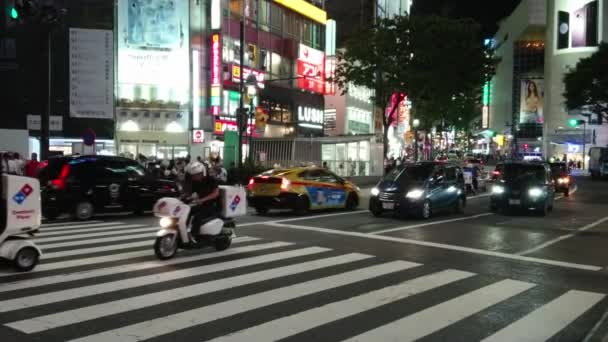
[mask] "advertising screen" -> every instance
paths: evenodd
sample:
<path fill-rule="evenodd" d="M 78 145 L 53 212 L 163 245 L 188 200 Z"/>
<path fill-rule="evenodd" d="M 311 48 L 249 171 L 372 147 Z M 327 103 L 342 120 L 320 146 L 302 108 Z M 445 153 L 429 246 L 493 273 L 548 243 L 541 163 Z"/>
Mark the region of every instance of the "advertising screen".
<path fill-rule="evenodd" d="M 119 98 L 135 101 L 141 100 L 185 103 L 189 101 L 189 43 L 188 1 L 147 0 L 118 0 L 117 12 L 118 78 L 118 88 Z"/>
<path fill-rule="evenodd" d="M 588 48 L 596 47 L 601 38 L 600 35 L 600 22 L 603 18 L 599 14 L 600 12 L 601 0 L 556 0 L 555 15 L 556 52 L 568 52 L 574 49 Z"/>
<path fill-rule="evenodd" d="M 520 113 L 519 123 L 524 124 L 542 124 L 544 121 L 543 116 L 544 94 L 544 81 L 541 79 L 523 79 L 521 82 Z"/>

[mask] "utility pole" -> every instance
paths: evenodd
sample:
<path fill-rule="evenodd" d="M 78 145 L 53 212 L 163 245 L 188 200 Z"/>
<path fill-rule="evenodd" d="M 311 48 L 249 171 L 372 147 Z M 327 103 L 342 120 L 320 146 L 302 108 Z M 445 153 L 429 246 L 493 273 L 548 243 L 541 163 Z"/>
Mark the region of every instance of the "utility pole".
<path fill-rule="evenodd" d="M 242 148 L 243 132 L 247 127 L 247 118 L 243 123 L 244 103 L 244 80 L 243 76 L 244 68 L 244 43 L 245 41 L 244 36 L 245 32 L 244 27 L 244 22 L 242 19 L 240 22 L 240 57 L 239 90 L 239 107 L 237 115 L 238 139 L 237 159 L 238 158 L 237 164 L 240 169 L 242 166 Z"/>
<path fill-rule="evenodd" d="M 46 110 L 41 114 L 40 149 L 40 160 L 47 160 L 49 156 L 50 122 L 50 118 L 52 110 L 52 29 L 49 29 L 47 33 L 47 69 L 47 97 Z"/>

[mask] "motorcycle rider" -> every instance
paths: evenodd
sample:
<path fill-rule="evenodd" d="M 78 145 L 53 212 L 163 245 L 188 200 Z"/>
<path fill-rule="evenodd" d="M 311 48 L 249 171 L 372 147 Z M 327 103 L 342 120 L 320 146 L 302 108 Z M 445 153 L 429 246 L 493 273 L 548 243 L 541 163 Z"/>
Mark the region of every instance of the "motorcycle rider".
<path fill-rule="evenodd" d="M 193 204 L 190 212 L 191 232 L 195 239 L 200 236 L 200 228 L 203 221 L 207 218 L 216 216 L 218 212 L 217 202 L 220 194 L 219 188 L 216 180 L 212 177 L 208 175 L 205 165 L 199 162 L 194 162 L 188 167 L 188 172 L 191 176 L 190 193 L 191 204 Z"/>

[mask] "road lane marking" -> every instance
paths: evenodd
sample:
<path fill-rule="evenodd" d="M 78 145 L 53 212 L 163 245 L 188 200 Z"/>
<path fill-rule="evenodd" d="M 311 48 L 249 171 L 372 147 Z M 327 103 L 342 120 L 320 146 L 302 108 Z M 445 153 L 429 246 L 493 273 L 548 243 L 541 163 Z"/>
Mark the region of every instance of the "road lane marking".
<path fill-rule="evenodd" d="M 226 290 L 236 287 L 321 269 L 350 263 L 371 258 L 373 256 L 357 253 L 343 255 L 332 257 L 275 268 L 222 279 L 215 280 L 138 296 L 66 311 L 33 318 L 7 324 L 5 325 L 26 333 L 33 333 L 108 316 L 184 299 L 218 291 Z M 272 300 L 269 296 L 257 295 L 258 302 L 265 304 Z M 406 263 L 407 266 L 412 267 L 417 264 Z M 189 320 L 183 323 L 192 324 L 193 320 Z M 300 293 L 293 293 L 294 296 L 299 297 Z M 115 339 L 108 339 L 104 341 L 118 341 Z M 225 311 L 215 311 L 216 315 Z M 395 268 L 390 268 L 393 273 Z M 153 327 L 151 331 L 157 331 Z"/>
<path fill-rule="evenodd" d="M 405 230 L 424 227 L 446 223 L 456 222 L 460 221 L 473 219 L 487 216 L 494 215 L 494 213 L 485 213 L 476 215 L 457 218 L 438 221 L 434 221 L 420 224 L 406 226 L 388 229 L 377 231 L 371 232 L 368 234 L 373 234 L 375 235 L 388 233 Z"/>
<path fill-rule="evenodd" d="M 471 316 L 483 310 L 530 289 L 535 286 L 535 284 L 507 279 L 490 285 L 423 310 L 398 320 L 361 334 L 347 340 L 348 342 L 361 341 L 414 341 L 440 330 L 456 322 Z"/>
<path fill-rule="evenodd" d="M 108 227 L 119 225 L 126 224 L 125 222 L 103 222 L 99 221 L 99 223 L 93 223 L 81 224 L 81 223 L 73 225 L 65 226 L 67 225 L 61 226 L 53 226 L 49 228 L 44 225 L 40 227 L 40 233 L 42 234 L 46 232 L 57 231 L 63 231 L 68 232 L 74 229 L 74 230 L 82 228 Z M 96 221 L 91 221 L 94 222 Z"/>
<path fill-rule="evenodd" d="M 83 246 L 96 244 L 108 242 L 113 242 L 125 240 L 132 240 L 137 239 L 148 238 L 148 245 L 154 240 L 155 236 L 154 229 L 146 229 L 147 233 L 138 234 L 122 235 L 102 238 L 98 238 L 90 240 L 85 239 L 76 241 L 61 242 L 49 244 L 41 244 L 42 250 L 47 249 L 65 247 Z"/>
<path fill-rule="evenodd" d="M 158 230 L 159 227 L 148 226 L 148 227 L 138 224 L 131 224 L 129 225 L 118 226 L 123 229 L 116 231 L 93 232 L 86 234 L 79 234 L 73 235 L 68 233 L 63 235 L 57 236 L 35 238 L 33 242 L 43 245 L 49 242 L 62 241 L 69 241 L 82 239 L 87 238 L 94 238 L 107 236 L 111 236 L 119 234 L 137 233 L 150 231 L 154 229 Z"/>
<path fill-rule="evenodd" d="M 578 190 L 578 186 L 575 186 L 569 194 L 573 194 Z M 566 197 L 563 195 L 559 195 L 555 197 L 555 200 L 558 200 L 564 198 Z"/>
<path fill-rule="evenodd" d="M 149 226 L 147 227 L 153 228 L 153 225 L 139 224 L 130 224 L 126 225 L 115 225 L 98 227 L 77 229 L 62 231 L 51 231 L 53 232 L 40 231 L 36 234 L 36 238 L 44 238 L 52 236 L 56 236 L 85 235 L 89 233 L 100 232 L 104 231 L 108 234 L 115 232 L 122 232 L 121 228 L 122 229 L 128 228 L 143 227 Z"/>
<path fill-rule="evenodd" d="M 255 222 L 237 223 L 237 228 L 256 225 L 262 225 L 272 223 L 277 223 L 308 220 L 320 218 L 339 216 L 356 214 L 369 213 L 369 210 L 355 210 L 353 211 L 348 211 L 336 213 L 316 215 L 312 216 L 306 216 L 291 218 L 274 220 Z"/>
<path fill-rule="evenodd" d="M 395 261 L 386 263 L 300 283 L 247 296 L 158 318 L 89 336 L 80 338 L 74 341 L 100 342 L 115 341 L 140 341 L 167 334 L 184 329 L 245 312 L 314 294 L 385 275 L 406 270 L 420 265 L 404 261 Z M 227 286 L 235 286 L 234 281 Z"/>
<path fill-rule="evenodd" d="M 467 200 L 472 199 L 482 198 L 491 196 L 491 192 L 486 193 L 482 194 L 469 197 L 467 197 Z"/>
<path fill-rule="evenodd" d="M 227 335 L 217 338 L 211 341 L 218 342 L 263 341 L 277 341 L 320 326 L 386 305 L 423 292 L 449 284 L 476 275 L 473 273 L 455 270 L 446 270 L 436 273 L 415 278 L 396 285 L 387 287 L 344 300 L 336 302 L 287 316 Z"/>
<path fill-rule="evenodd" d="M 317 247 L 308 247 L 282 252 L 268 254 L 230 261 L 183 269 L 174 270 L 162 273 L 142 276 L 70 289 L 51 292 L 18 298 L 0 301 L 0 312 L 6 312 L 49 304 L 95 295 L 144 286 L 157 283 L 182 279 L 204 274 L 255 265 L 281 260 L 316 254 L 331 251 L 327 248 Z"/>
<path fill-rule="evenodd" d="M 603 218 L 577 229 L 574 233 L 566 234 L 548 241 L 530 249 L 517 253 L 519 255 L 526 255 L 534 253 L 540 250 L 562 241 L 571 238 L 575 236 L 579 233 L 593 228 L 607 221 L 608 221 L 608 216 Z"/>
<path fill-rule="evenodd" d="M 71 248 L 66 250 L 55 252 L 49 253 L 45 253 L 43 248 L 44 257 L 42 262 L 54 259 L 69 256 L 73 256 L 91 254 L 95 253 L 111 251 L 127 249 L 131 249 L 141 247 L 149 247 L 153 246 L 150 240 L 145 241 L 141 241 L 129 243 L 108 245 L 96 247 L 88 247 L 84 246 L 81 248 Z"/>
<path fill-rule="evenodd" d="M 41 228 L 53 227 L 62 226 L 62 225 L 68 227 L 72 225 L 83 225 L 82 221 L 69 221 L 67 222 L 47 223 L 41 224 Z M 105 222 L 99 220 L 95 220 L 93 221 L 87 221 L 88 224 L 92 224 L 103 223 Z"/>
<path fill-rule="evenodd" d="M 303 230 L 339 235 L 386 241 L 402 243 L 455 251 L 487 256 L 491 256 L 506 259 L 520 261 L 537 263 L 547 265 L 593 271 L 598 271 L 603 268 L 599 266 L 580 264 L 519 255 L 492 251 L 468 247 L 411 239 L 382 235 L 375 235 L 366 233 L 362 233 L 306 226 L 277 223 L 267 224 L 270 226 Z"/>
<path fill-rule="evenodd" d="M 604 298 L 605 294 L 594 293 L 575 290 L 571 290 L 559 297 L 535 310 L 529 314 L 509 325 L 483 340 L 482 342 L 500 342 L 523 341 L 543 341 L 548 340 L 579 317 Z"/>
<path fill-rule="evenodd" d="M 3 292 L 59 283 L 121 273 L 137 271 L 150 268 L 165 266 L 212 258 L 217 258 L 235 254 L 250 252 L 293 245 L 293 243 L 281 242 L 273 242 L 265 244 L 258 244 L 251 246 L 233 248 L 219 253 L 209 253 L 186 257 L 178 257 L 172 260 L 164 261 L 152 261 L 108 267 L 99 269 L 89 270 L 66 274 L 55 275 L 24 280 L 19 280 L 14 282 L 3 284 L 0 288 L 0 292 Z M 111 255 L 98 257 L 87 258 L 70 261 L 64 261 L 40 265 L 33 271 L 28 274 L 87 265 L 91 265 L 140 257 L 150 257 L 154 255 L 150 248 L 149 250 Z M 235 244 L 258 240 L 257 238 L 244 237 L 240 237 L 233 240 L 234 245 Z M 13 276 L 18 273 L 12 272 L 9 274 L 2 274 L 0 277 Z"/>

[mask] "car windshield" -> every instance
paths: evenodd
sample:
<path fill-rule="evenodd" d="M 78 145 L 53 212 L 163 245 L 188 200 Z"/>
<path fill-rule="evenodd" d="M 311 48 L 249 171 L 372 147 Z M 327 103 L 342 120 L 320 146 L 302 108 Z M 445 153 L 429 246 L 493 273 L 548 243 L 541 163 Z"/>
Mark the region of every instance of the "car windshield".
<path fill-rule="evenodd" d="M 544 167 L 540 165 L 511 164 L 513 165 L 506 165 L 504 169 L 504 173 L 503 178 L 508 181 L 519 181 L 523 180 L 544 181 L 546 173 Z"/>
<path fill-rule="evenodd" d="M 434 165 L 430 164 L 429 165 L 411 166 L 407 166 L 400 168 L 393 169 L 391 172 L 384 177 L 384 180 L 393 182 L 397 181 L 410 183 L 411 182 L 420 183 L 425 181 L 429 178 L 434 167 Z"/>

